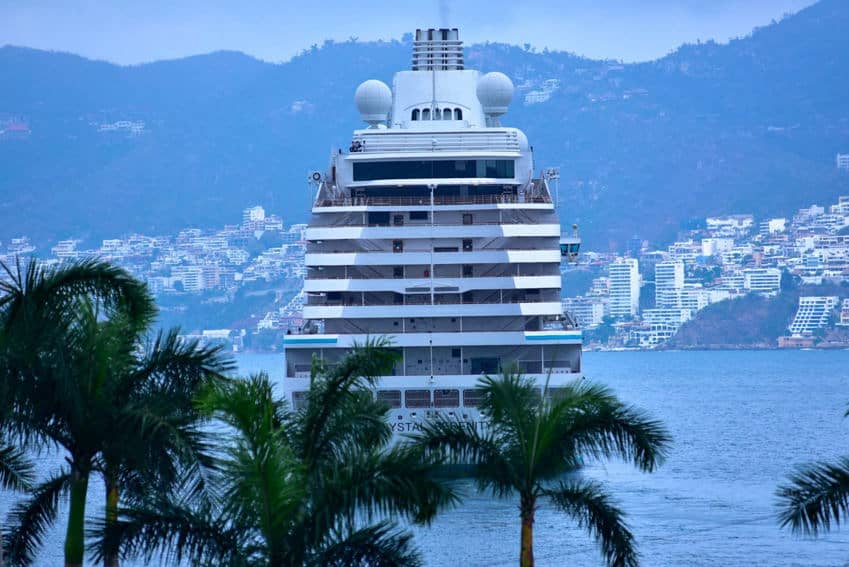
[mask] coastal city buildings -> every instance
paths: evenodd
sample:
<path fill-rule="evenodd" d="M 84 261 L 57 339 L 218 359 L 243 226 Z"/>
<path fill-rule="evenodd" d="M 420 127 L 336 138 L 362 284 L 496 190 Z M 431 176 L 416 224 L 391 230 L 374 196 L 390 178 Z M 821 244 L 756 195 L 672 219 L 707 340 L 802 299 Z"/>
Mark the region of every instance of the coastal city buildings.
<path fill-rule="evenodd" d="M 849 171 L 849 154 L 837 154 L 836 159 L 837 168 L 840 169 Z"/>
<path fill-rule="evenodd" d="M 639 265 L 637 260 L 632 258 L 620 258 L 610 264 L 609 272 L 610 282 L 610 314 L 615 317 L 624 317 L 636 315 L 639 307 L 640 286 Z"/>
<path fill-rule="evenodd" d="M 684 285 L 684 261 L 676 260 L 668 262 L 661 262 L 655 265 L 655 303 L 657 308 L 669 308 L 673 309 L 681 307 L 681 295 Z"/>
<path fill-rule="evenodd" d="M 793 298 L 796 313 L 781 346 L 809 346 L 829 328 L 849 330 L 849 196 L 839 196 L 829 205 L 811 205 L 786 216 L 756 219 L 751 215 L 731 215 L 706 219 L 701 227 L 681 232 L 677 240 L 657 250 L 636 237 L 627 257 L 614 253 L 584 252 L 578 265 L 566 269 L 567 280 L 572 272 L 588 274 L 583 291 L 562 299 L 563 308 L 584 330 L 609 329 L 602 333 L 606 345 L 621 347 L 653 348 L 664 344 L 685 324 L 715 303 L 752 294 L 774 298 L 787 286 L 805 289 L 801 299 Z M 295 330 L 303 324 L 302 314 L 305 241 L 303 224 L 284 225 L 283 221 L 257 204 L 233 215 L 242 222 L 211 230 L 188 228 L 174 235 L 126 235 L 102 240 L 93 248 L 76 238 L 66 238 L 51 245 L 42 261 L 57 263 L 77 258 L 98 257 L 117 262 L 148 283 L 170 314 L 195 297 L 204 304 L 221 306 L 240 301 L 239 293 L 254 294 L 256 289 L 270 289 L 267 301 L 243 316 L 207 322 L 212 331 L 230 325 L 235 337 L 246 331 L 246 345 L 252 333 L 269 334 Z M 26 236 L 0 242 L 0 259 L 8 263 L 40 251 Z M 203 328 L 185 330 L 202 337 Z M 833 286 L 820 292 L 810 286 Z"/>
<path fill-rule="evenodd" d="M 804 336 L 813 334 L 817 331 L 826 327 L 830 322 L 833 313 L 838 301 L 837 296 L 804 296 L 799 298 L 799 307 L 792 323 L 789 328 L 792 335 L 797 336 Z"/>

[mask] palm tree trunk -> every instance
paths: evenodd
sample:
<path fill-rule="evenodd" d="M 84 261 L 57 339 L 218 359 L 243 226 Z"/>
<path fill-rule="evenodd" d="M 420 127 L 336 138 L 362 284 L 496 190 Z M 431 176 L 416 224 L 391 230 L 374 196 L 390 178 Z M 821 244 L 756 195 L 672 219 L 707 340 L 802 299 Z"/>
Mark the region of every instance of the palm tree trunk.
<path fill-rule="evenodd" d="M 520 504 L 521 522 L 521 542 L 520 567 L 534 567 L 533 538 L 533 530 L 535 514 L 535 497 L 522 495 Z"/>
<path fill-rule="evenodd" d="M 64 552 L 65 556 L 65 567 L 82 567 L 85 550 L 84 533 L 85 510 L 89 475 L 89 470 L 83 470 L 77 465 L 75 460 L 72 470 L 72 474 L 70 490 L 70 505 Z"/>
<path fill-rule="evenodd" d="M 107 529 L 117 521 L 118 515 L 118 506 L 120 493 L 117 475 L 113 469 L 109 468 L 104 476 L 106 493 L 106 525 Z M 117 548 L 113 549 L 104 549 L 103 560 L 104 567 L 119 567 L 119 557 Z"/>

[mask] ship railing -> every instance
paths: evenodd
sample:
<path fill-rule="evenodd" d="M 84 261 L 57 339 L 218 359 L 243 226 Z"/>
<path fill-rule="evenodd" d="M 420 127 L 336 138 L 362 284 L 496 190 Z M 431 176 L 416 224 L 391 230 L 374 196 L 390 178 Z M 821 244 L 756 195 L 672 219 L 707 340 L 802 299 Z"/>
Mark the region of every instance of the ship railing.
<path fill-rule="evenodd" d="M 364 300 L 355 298 L 338 300 L 322 300 L 323 298 L 310 298 L 308 305 L 323 307 L 327 306 L 340 307 L 372 307 L 393 305 L 397 306 L 410 305 L 489 305 L 535 303 L 555 303 L 556 299 L 551 300 L 539 297 L 501 297 L 497 292 L 483 298 L 465 298 L 447 297 L 442 294 L 435 294 L 432 301 L 430 294 L 412 294 L 404 296 L 402 301 L 369 299 Z"/>
<path fill-rule="evenodd" d="M 410 133 L 384 133 L 374 134 L 370 133 L 355 135 L 352 140 L 352 146 L 357 148 L 356 153 L 415 152 L 452 152 L 475 151 L 520 152 L 521 150 L 517 134 L 513 131 L 491 132 L 483 132 L 468 131 L 456 134 L 436 132 Z"/>
<path fill-rule="evenodd" d="M 314 224 L 309 227 L 318 229 L 325 228 L 366 227 L 399 228 L 411 227 L 424 228 L 432 226 L 436 228 L 441 227 L 468 226 L 483 226 L 518 225 L 558 224 L 548 219 L 537 219 L 529 216 L 529 218 L 505 218 L 501 220 L 491 220 L 481 221 L 475 220 L 470 223 L 457 222 L 455 221 L 445 223 L 437 222 L 432 224 L 428 222 L 411 222 L 407 221 L 402 224 L 389 223 L 385 222 L 377 223 L 370 223 L 357 219 L 351 219 L 346 222 L 327 225 Z"/>
<path fill-rule="evenodd" d="M 452 195 L 434 196 L 434 206 L 460 205 L 520 204 L 551 204 L 550 195 L 544 194 L 522 197 L 507 193 L 495 195 L 476 195 L 466 196 Z M 400 196 L 361 196 L 337 198 L 320 198 L 316 200 L 315 207 L 394 206 L 430 206 L 430 198 L 417 196 Z"/>
<path fill-rule="evenodd" d="M 559 273 L 518 273 L 514 265 L 508 265 L 508 267 L 498 266 L 489 269 L 484 273 L 469 275 L 462 275 L 458 273 L 447 275 L 436 273 L 432 279 L 437 280 L 449 280 L 493 278 L 536 277 L 555 276 L 559 276 Z M 321 271 L 309 275 L 308 280 L 375 280 L 384 279 L 407 280 L 423 280 L 431 279 L 430 276 L 424 276 L 418 277 L 411 275 L 404 277 L 400 277 L 393 274 L 374 273 L 370 275 L 365 275 L 352 272 L 349 267 L 349 274 L 326 274 Z M 361 268 L 365 266 L 357 266 L 357 268 Z"/>

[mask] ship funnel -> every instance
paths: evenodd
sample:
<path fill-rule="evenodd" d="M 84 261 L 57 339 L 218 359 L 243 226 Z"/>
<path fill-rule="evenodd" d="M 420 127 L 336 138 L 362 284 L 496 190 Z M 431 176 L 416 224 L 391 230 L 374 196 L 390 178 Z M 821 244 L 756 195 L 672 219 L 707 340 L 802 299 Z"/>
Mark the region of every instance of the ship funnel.
<path fill-rule="evenodd" d="M 457 28 L 446 28 L 432 29 L 416 29 L 413 48 L 412 71 L 429 71 L 460 70 L 464 69 L 462 41 L 459 40 L 459 33 Z"/>

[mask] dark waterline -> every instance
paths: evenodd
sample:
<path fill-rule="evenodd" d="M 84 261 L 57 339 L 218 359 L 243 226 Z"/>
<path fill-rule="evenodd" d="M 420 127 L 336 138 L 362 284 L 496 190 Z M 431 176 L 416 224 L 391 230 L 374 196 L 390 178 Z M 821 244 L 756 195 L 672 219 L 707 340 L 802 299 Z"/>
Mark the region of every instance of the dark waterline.
<path fill-rule="evenodd" d="M 842 418 L 849 396 L 849 351 L 733 351 L 729 352 L 650 352 L 586 353 L 584 367 L 587 378 L 607 384 L 621 397 L 664 421 L 674 435 L 674 445 L 666 464 L 649 476 L 620 463 L 590 464 L 582 473 L 606 482 L 628 514 L 642 554 L 642 564 L 649 566 L 707 565 L 822 566 L 845 565 L 849 559 L 849 528 L 815 540 L 793 536 L 776 526 L 774 490 L 797 463 L 849 454 L 849 421 Z M 431 527 L 416 529 L 416 540 L 429 566 L 482 566 L 516 565 L 518 557 L 519 531 L 516 503 L 475 494 L 469 482 L 462 485 L 469 494 L 463 505 L 440 516 Z M 536 518 L 536 557 L 539 566 L 602 565 L 594 543 L 566 518 L 542 506 Z M 264 370 L 279 382 L 283 368 L 283 355 L 239 355 L 238 361 L 242 374 Z M 37 565 L 61 565 L 62 529 L 52 532 Z M 92 483 L 90 506 L 102 507 L 102 486 Z M 0 511 L 5 515 L 10 500 L 0 499 Z M 54 459 L 44 461 L 45 470 L 56 463 Z"/>

